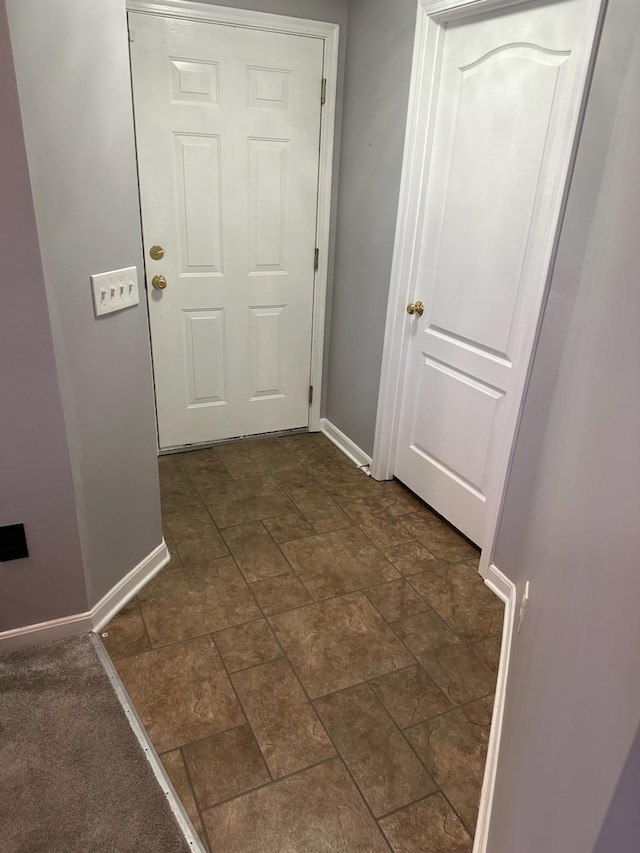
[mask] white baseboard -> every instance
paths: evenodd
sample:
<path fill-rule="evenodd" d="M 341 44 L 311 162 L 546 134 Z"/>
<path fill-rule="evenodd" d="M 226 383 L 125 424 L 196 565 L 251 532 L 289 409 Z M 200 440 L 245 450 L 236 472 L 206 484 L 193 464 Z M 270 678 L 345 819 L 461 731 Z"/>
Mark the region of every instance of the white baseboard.
<path fill-rule="evenodd" d="M 164 539 L 162 543 L 141 561 L 134 569 L 109 591 L 97 605 L 91 610 L 93 630 L 98 631 L 112 619 L 136 594 L 143 587 L 170 561 L 170 555 Z"/>
<path fill-rule="evenodd" d="M 321 432 L 333 443 L 357 466 L 361 468 L 369 466 L 373 462 L 371 458 L 343 433 L 329 421 L 323 418 L 320 422 Z"/>
<path fill-rule="evenodd" d="M 43 644 L 51 641 L 84 634 L 91 631 L 93 627 L 90 611 L 41 623 L 25 626 L 0 633 L 0 653 L 11 652 L 19 649 Z"/>
<path fill-rule="evenodd" d="M 473 853 L 487 853 L 488 846 L 490 821 L 495 790 L 499 752 L 506 699 L 506 693 L 517 598 L 515 584 L 506 577 L 493 563 L 486 572 L 485 583 L 505 604 L 501 651 L 487 756 L 477 824 L 473 849 Z"/>
<path fill-rule="evenodd" d="M 140 589 L 154 577 L 170 560 L 170 554 L 164 541 L 145 558 L 115 586 L 90 611 L 37 624 L 25 626 L 0 633 L 0 652 L 8 652 L 94 631 L 98 631 L 113 618 Z"/>

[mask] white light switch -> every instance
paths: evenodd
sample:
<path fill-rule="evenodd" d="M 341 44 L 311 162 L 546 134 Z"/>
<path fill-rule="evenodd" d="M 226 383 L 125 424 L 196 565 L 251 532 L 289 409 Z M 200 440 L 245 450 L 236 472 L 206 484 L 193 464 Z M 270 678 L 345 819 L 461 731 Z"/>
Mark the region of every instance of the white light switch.
<path fill-rule="evenodd" d="M 91 280 L 95 315 L 99 316 L 121 310 L 139 304 L 138 280 L 136 266 L 118 270 L 92 275 Z"/>

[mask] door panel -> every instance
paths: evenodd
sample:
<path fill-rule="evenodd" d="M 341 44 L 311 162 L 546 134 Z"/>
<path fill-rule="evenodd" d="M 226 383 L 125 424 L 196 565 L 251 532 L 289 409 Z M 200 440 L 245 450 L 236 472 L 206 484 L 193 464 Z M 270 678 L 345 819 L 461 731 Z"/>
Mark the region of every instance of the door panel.
<path fill-rule="evenodd" d="M 408 320 L 412 325 L 404 379 L 395 474 L 475 542 L 481 541 L 499 437 L 505 434 L 506 401 L 510 398 L 514 369 L 526 356 L 522 346 L 526 331 L 537 324 L 539 305 L 534 315 L 523 313 L 532 289 L 541 290 L 547 271 L 540 266 L 540 247 L 549 228 L 549 203 L 559 179 L 566 129 L 561 122 L 577 93 L 576 75 L 582 67 L 583 30 L 587 23 L 587 0 L 566 0 L 526 5 L 449 24 L 444 33 L 428 189 L 424 204 L 424 222 L 414 298 L 425 302 L 425 315 Z"/>
<path fill-rule="evenodd" d="M 145 250 L 148 280 L 158 273 L 168 279 L 165 291 L 148 290 L 160 444 L 164 448 L 211 441 L 224 438 L 307 426 L 311 347 L 323 43 L 320 39 L 131 13 L 133 80 Z M 151 260 L 148 249 L 157 244 L 166 249 L 162 260 Z"/>
<path fill-rule="evenodd" d="M 181 273 L 208 274 L 223 274 L 222 254 L 221 163 L 220 138 L 216 136 L 176 135 L 176 157 L 174 169 L 177 181 L 177 206 L 179 223 L 178 234 L 178 249 Z"/>
<path fill-rule="evenodd" d="M 207 311 L 184 311 L 185 323 L 186 363 L 185 365 L 189 391 L 189 406 L 226 403 L 226 387 L 227 383 L 225 357 L 225 340 L 224 309 Z"/>

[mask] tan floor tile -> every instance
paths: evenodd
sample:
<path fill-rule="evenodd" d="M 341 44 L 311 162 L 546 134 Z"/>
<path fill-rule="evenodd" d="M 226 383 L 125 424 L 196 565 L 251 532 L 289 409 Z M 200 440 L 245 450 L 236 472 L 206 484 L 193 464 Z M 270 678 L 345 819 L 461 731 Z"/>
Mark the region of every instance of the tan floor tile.
<path fill-rule="evenodd" d="M 373 587 L 364 591 L 365 595 L 387 621 L 396 621 L 402 618 L 412 616 L 430 609 L 428 604 L 416 591 L 409 582 L 404 579 L 400 579 Z"/>
<path fill-rule="evenodd" d="M 191 451 L 179 455 L 183 469 L 189 477 L 192 483 L 198 488 L 202 487 L 215 486 L 224 480 L 228 480 L 230 476 L 218 455 L 216 450 L 212 448 L 203 450 Z"/>
<path fill-rule="evenodd" d="M 436 613 L 431 611 L 394 623 L 394 629 L 429 674 L 452 701 L 456 704 L 472 701 L 491 692 L 495 686 L 495 677 L 472 651 L 459 639 Z"/>
<path fill-rule="evenodd" d="M 107 651 L 113 660 L 132 655 L 150 649 L 151 645 L 137 601 L 135 599 L 126 605 L 102 631 L 101 636 Z"/>
<path fill-rule="evenodd" d="M 375 497 L 377 483 L 354 465 L 344 456 L 343 459 L 318 465 L 315 471 L 318 480 L 330 497 L 340 504 L 348 503 L 356 500 Z"/>
<path fill-rule="evenodd" d="M 380 552 L 375 548 L 358 528 L 349 528 L 282 545 L 283 552 L 308 590 L 316 601 L 399 578 L 398 573 Z"/>
<path fill-rule="evenodd" d="M 158 752 L 167 752 L 185 744 L 242 724 L 245 720 L 241 709 L 211 638 L 203 637 L 191 641 L 147 652 L 117 661 L 116 666 L 135 707 Z"/>
<path fill-rule="evenodd" d="M 310 486 L 296 487 L 288 487 L 287 492 L 302 514 L 312 525 L 315 532 L 322 533 L 349 527 L 351 526 L 351 521 L 338 505 L 316 484 Z"/>
<path fill-rule="evenodd" d="M 417 513 L 401 517 L 401 521 L 409 533 L 432 553 L 436 559 L 448 562 L 459 562 L 467 560 L 479 559 L 479 551 L 451 527 L 426 509 Z"/>
<path fill-rule="evenodd" d="M 203 506 L 198 509 L 163 514 L 163 519 L 183 565 L 191 565 L 203 562 L 227 555 L 228 551 L 207 510 Z"/>
<path fill-rule="evenodd" d="M 224 482 L 213 488 L 201 489 L 200 493 L 215 522 L 220 528 L 284 515 L 295 511 L 295 506 L 271 477 L 235 480 Z"/>
<path fill-rule="evenodd" d="M 414 666 L 371 680 L 370 684 L 377 696 L 398 725 L 404 729 L 451 709 L 452 703 L 422 667 Z"/>
<path fill-rule="evenodd" d="M 307 537 L 314 534 L 314 530 L 308 522 L 298 513 L 293 513 L 277 518 L 264 520 L 263 524 L 275 542 L 279 544 Z"/>
<path fill-rule="evenodd" d="M 290 575 L 257 582 L 251 585 L 252 591 L 260 606 L 266 615 L 270 616 L 300 607 L 313 602 L 313 600 L 299 579 L 293 575 Z"/>
<path fill-rule="evenodd" d="M 309 433 L 286 437 L 282 439 L 283 444 L 297 457 L 300 462 L 306 465 L 313 465 L 326 461 L 334 456 L 337 449 L 330 441 L 320 442 L 317 433 Z"/>
<path fill-rule="evenodd" d="M 437 787 L 416 756 L 367 683 L 316 700 L 315 705 L 332 738 L 361 792 L 377 817 L 415 801 L 435 791 Z"/>
<path fill-rule="evenodd" d="M 220 653 L 229 672 L 234 672 L 282 657 L 282 652 L 267 622 L 265 619 L 233 627 L 215 634 L 215 641 Z"/>
<path fill-rule="evenodd" d="M 220 534 L 214 527 L 202 531 L 201 535 L 189 540 L 177 544 L 177 549 L 181 562 L 185 566 L 195 565 L 228 555 L 228 550 Z"/>
<path fill-rule="evenodd" d="M 380 825 L 387 836 L 395 853 L 472 853 L 472 840 L 455 813 L 441 794 L 434 794 L 428 798 L 406 808 L 380 821 Z"/>
<path fill-rule="evenodd" d="M 173 786 L 195 829 L 199 834 L 203 832 L 203 828 L 185 766 L 182 755 L 180 750 L 174 750 L 160 756 L 161 760 Z"/>
<path fill-rule="evenodd" d="M 388 842 L 396 853 L 472 853 L 468 831 L 475 823 L 492 702 L 486 695 L 493 689 L 500 647 L 502 617 L 476 573 L 478 552 L 398 481 L 377 482 L 360 471 L 322 434 L 302 434 L 237 443 L 160 458 L 164 537 L 174 559 L 140 594 L 140 610 L 131 604 L 105 629 L 107 642 L 125 682 L 200 836 L 205 838 L 198 814 L 203 811 L 213 849 L 226 853 L 389 853 Z M 375 814 L 383 817 L 376 825 L 297 678 L 301 680 Z M 467 824 L 465 828 L 441 793 L 430 794 L 438 783 Z M 422 764 L 400 730 L 409 734 Z M 417 666 L 408 646 L 425 666 Z"/>
<path fill-rule="evenodd" d="M 270 474 L 274 472 L 298 466 L 299 462 L 293 454 L 277 439 L 268 438 L 228 444 L 217 448 L 217 454 L 230 474 L 236 479 L 253 478 Z"/>
<path fill-rule="evenodd" d="M 424 507 L 424 504 L 411 492 L 397 480 L 379 482 L 375 496 L 378 501 L 383 505 L 392 516 L 396 517 L 415 512 Z"/>
<path fill-rule="evenodd" d="M 225 853 L 388 853 L 387 844 L 340 760 L 334 760 L 321 765 L 207 811 L 204 816 L 213 848 Z"/>
<path fill-rule="evenodd" d="M 476 563 L 445 565 L 411 577 L 411 584 L 458 635 L 463 641 L 471 643 L 488 637 L 495 634 L 501 630 L 504 617 L 504 604 L 484 583 L 478 572 Z"/>
<path fill-rule="evenodd" d="M 454 710 L 407 730 L 407 736 L 420 758 L 439 784 L 447 798 L 465 823 L 468 829 L 473 832 L 476 824 L 487 751 L 493 705 L 492 696 Z"/>
<path fill-rule="evenodd" d="M 398 520 L 392 516 L 377 499 L 367 499 L 353 502 L 345 505 L 344 509 L 353 523 L 357 524 L 376 547 L 382 549 L 409 542 L 413 538 Z"/>
<path fill-rule="evenodd" d="M 310 467 L 302 464 L 300 467 L 288 469 L 279 472 L 275 472 L 270 476 L 276 484 L 286 491 L 295 488 L 299 488 L 318 487 L 317 479 Z"/>
<path fill-rule="evenodd" d="M 164 457 L 160 460 L 159 469 L 160 490 L 163 513 L 201 509 L 203 505 L 194 485 L 190 480 L 175 457 Z"/>
<path fill-rule="evenodd" d="M 140 592 L 139 600 L 152 644 L 156 646 L 205 634 L 258 618 L 261 614 L 257 605 L 232 558 L 223 558 L 210 562 L 169 572 L 163 571 Z"/>
<path fill-rule="evenodd" d="M 275 616 L 270 620 L 275 633 L 308 692 L 314 698 L 412 664 L 414 660 L 363 594 L 356 593 Z"/>
<path fill-rule="evenodd" d="M 334 754 L 334 750 L 312 706 L 308 701 L 291 667 L 285 658 L 232 675 L 232 681 L 272 775 L 278 778 L 325 760 Z"/>
<path fill-rule="evenodd" d="M 484 663 L 490 671 L 497 675 L 500 662 L 502 642 L 502 634 L 497 634 L 472 644 L 472 649 Z"/>
<path fill-rule="evenodd" d="M 200 511 L 203 507 L 203 503 L 194 485 L 190 484 L 189 488 L 185 490 L 178 489 L 176 490 L 166 488 L 161 491 L 161 506 L 163 514 L 174 512 Z"/>
<path fill-rule="evenodd" d="M 202 502 L 199 507 L 163 512 L 163 524 L 167 529 L 172 540 L 177 543 L 191 539 L 201 534 L 203 530 L 214 527 L 211 517 Z"/>
<path fill-rule="evenodd" d="M 226 542 L 244 577 L 248 582 L 252 582 L 281 575 L 291 573 L 291 568 L 282 553 L 265 528 L 260 522 L 239 525 L 225 529 L 223 534 Z"/>
<path fill-rule="evenodd" d="M 407 543 L 392 547 L 384 550 L 383 552 L 387 558 L 402 575 L 409 576 L 428 570 L 439 563 L 433 555 L 422 545 L 416 541 L 412 541 Z"/>
<path fill-rule="evenodd" d="M 173 472 L 178 473 L 182 471 L 182 466 L 179 458 L 180 454 L 168 454 L 166 455 L 162 455 L 158 457 L 158 467 L 160 476 L 166 475 L 167 476 Z"/>
<path fill-rule="evenodd" d="M 248 725 L 244 725 L 183 747 L 183 752 L 188 766 L 196 797 L 201 809 L 209 808 L 224 800 L 237 796 L 271 781 L 267 768 L 252 731 Z"/>

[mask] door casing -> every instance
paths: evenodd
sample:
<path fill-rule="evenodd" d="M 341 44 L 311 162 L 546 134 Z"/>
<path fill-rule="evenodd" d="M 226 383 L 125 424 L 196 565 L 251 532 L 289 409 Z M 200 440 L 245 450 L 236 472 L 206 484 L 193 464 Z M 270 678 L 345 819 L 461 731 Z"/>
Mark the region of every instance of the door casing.
<path fill-rule="evenodd" d="M 233 25 L 239 27 L 315 37 L 324 41 L 326 89 L 321 124 L 319 160 L 316 242 L 319 252 L 314 284 L 311 356 L 311 384 L 314 390 L 309 412 L 309 431 L 320 431 L 321 419 L 326 314 L 329 267 L 329 255 L 331 224 L 333 162 L 337 89 L 340 24 L 308 20 L 249 10 L 218 6 L 186 0 L 126 0 L 127 11 L 195 21 Z"/>
<path fill-rule="evenodd" d="M 525 4 L 533 0 L 419 0 L 403 167 L 387 315 L 373 458 L 371 472 L 376 479 L 387 480 L 393 477 L 401 401 L 402 379 L 409 340 L 406 307 L 416 292 L 416 279 L 434 133 L 434 109 L 437 102 L 438 74 L 445 26 L 449 23 L 480 14 Z M 560 130 L 562 142 L 559 174 L 563 176 L 553 188 L 543 235 L 534 249 L 543 261 L 539 266 L 545 273 L 529 284 L 524 313 L 532 319 L 514 370 L 513 390 L 505 428 L 499 436 L 496 468 L 487 491 L 487 521 L 481 543 L 482 553 L 479 571 L 486 578 L 492 561 L 500 513 L 524 397 L 561 225 L 599 36 L 606 0 L 590 0 L 584 35 L 583 65 L 577 74 L 571 105 Z"/>

